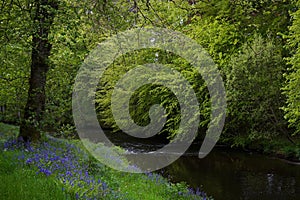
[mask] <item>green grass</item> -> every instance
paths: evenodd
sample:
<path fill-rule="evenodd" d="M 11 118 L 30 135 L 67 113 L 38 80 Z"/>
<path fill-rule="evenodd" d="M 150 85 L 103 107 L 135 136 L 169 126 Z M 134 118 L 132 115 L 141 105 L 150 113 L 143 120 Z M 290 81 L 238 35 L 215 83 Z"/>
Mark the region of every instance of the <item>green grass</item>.
<path fill-rule="evenodd" d="M 27 167 L 20 167 L 16 161 L 15 162 L 15 158 L 19 152 L 4 152 L 0 154 L 0 199 L 7 200 L 16 200 L 20 199 L 25 200 L 44 200 L 55 199 L 59 200 L 62 199 L 66 199 L 66 195 L 62 192 L 61 185 L 52 177 L 46 178 L 45 175 L 37 174 L 32 170 Z"/>
<path fill-rule="evenodd" d="M 148 176 L 139 174 L 127 174 L 114 171 L 115 172 L 109 172 L 112 176 L 108 182 L 111 183 L 117 182 L 117 186 L 115 187 L 120 193 L 124 194 L 125 199 L 140 199 L 155 200 L 178 199 L 176 200 L 183 199 L 193 199 L 193 196 L 182 196 L 177 194 L 180 192 L 187 192 L 187 188 L 184 183 L 170 184 L 167 180 L 156 174 L 152 174 Z"/>
<path fill-rule="evenodd" d="M 164 200 L 168 199 L 172 200 L 174 199 L 178 200 L 183 199 L 202 199 L 198 197 L 193 195 L 188 195 L 188 191 L 186 183 L 171 183 L 166 179 L 159 175 L 154 173 L 144 174 L 134 174 L 123 172 L 118 171 L 108 168 L 107 167 L 103 173 L 102 171 L 101 179 L 107 182 L 109 187 L 120 193 L 120 197 L 117 199 L 123 199 L 160 200 Z M 185 196 L 179 195 L 179 193 L 185 193 Z M 96 178 L 98 173 L 95 173 Z"/>

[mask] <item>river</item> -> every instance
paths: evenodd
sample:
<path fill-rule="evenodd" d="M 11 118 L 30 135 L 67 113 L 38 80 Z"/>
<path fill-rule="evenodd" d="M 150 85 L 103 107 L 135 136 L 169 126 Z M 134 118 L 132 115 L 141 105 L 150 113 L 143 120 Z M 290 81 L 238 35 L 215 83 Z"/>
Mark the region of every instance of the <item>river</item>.
<path fill-rule="evenodd" d="M 215 147 L 206 158 L 200 159 L 196 156 L 201 144 L 193 144 L 186 153 L 170 165 L 157 172 L 175 182 L 179 182 L 184 181 L 193 188 L 199 188 L 210 196 L 217 200 L 236 200 L 240 199 L 247 200 L 275 200 L 279 199 L 290 200 L 295 200 L 300 199 L 300 163 L 291 163 L 280 159 L 254 153 L 231 149 L 227 147 Z M 131 138 L 129 142 L 126 138 L 115 137 L 112 141 L 116 144 L 126 148 L 129 152 L 142 151 L 152 151 L 160 148 L 164 145 L 157 142 L 153 143 L 153 141 L 143 142 Z"/>
<path fill-rule="evenodd" d="M 198 187 L 217 200 L 233 200 L 241 199 L 248 200 L 275 200 L 280 199 L 289 200 L 287 199 L 295 200 L 300 199 L 300 165 L 290 163 L 277 159 L 253 153 L 247 153 L 220 147 L 216 147 L 207 157 L 200 159 L 195 156 L 183 156 L 167 167 L 163 169 L 165 176 L 169 176 L 172 181 L 177 182 L 184 181 L 194 188 Z"/>

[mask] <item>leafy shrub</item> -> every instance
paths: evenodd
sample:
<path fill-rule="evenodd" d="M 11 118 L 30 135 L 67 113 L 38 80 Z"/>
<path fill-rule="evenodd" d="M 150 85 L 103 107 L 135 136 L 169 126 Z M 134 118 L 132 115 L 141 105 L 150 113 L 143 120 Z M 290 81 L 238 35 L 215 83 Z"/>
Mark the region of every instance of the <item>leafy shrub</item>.
<path fill-rule="evenodd" d="M 254 35 L 254 39 L 250 44 L 245 43 L 241 49 L 239 54 L 232 56 L 229 69 L 226 76 L 226 82 L 228 102 L 227 133 L 231 134 L 235 137 L 237 135 L 246 135 L 252 140 L 269 137 L 269 138 L 280 133 L 286 134 L 285 131 L 286 123 L 283 119 L 283 113 L 280 108 L 284 105 L 284 97 L 281 93 L 281 84 L 283 80 L 283 76 L 282 75 L 285 70 L 285 66 L 280 51 L 271 40 L 264 39 L 258 35 Z"/>

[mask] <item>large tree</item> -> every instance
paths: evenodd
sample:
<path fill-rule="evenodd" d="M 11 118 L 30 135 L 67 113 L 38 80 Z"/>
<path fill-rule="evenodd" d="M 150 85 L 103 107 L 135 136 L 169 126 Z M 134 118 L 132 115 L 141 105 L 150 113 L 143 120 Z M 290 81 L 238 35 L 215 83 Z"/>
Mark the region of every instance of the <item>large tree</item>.
<path fill-rule="evenodd" d="M 45 105 L 46 96 L 45 93 L 46 75 L 49 69 L 49 58 L 51 49 L 51 45 L 48 37 L 50 32 L 50 28 L 55 16 L 55 14 L 58 9 L 58 4 L 57 0 L 35 0 L 33 6 L 34 12 L 32 20 L 33 20 L 34 28 L 32 32 L 32 42 L 31 65 L 31 71 L 30 75 L 29 84 L 28 96 L 26 106 L 24 112 L 24 117 L 21 123 L 20 130 L 20 135 L 25 141 L 30 140 L 35 141 L 39 139 L 41 135 L 40 136 L 39 124 L 41 121 Z"/>

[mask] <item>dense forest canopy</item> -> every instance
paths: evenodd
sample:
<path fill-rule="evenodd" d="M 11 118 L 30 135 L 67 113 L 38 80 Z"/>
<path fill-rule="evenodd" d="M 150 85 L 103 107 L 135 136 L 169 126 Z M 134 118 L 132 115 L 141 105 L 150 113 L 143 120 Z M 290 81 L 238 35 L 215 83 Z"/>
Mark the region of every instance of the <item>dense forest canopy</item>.
<path fill-rule="evenodd" d="M 112 1 L 102 0 L 84 1 L 70 0 L 3 0 L 0 6 L 0 113 L 0 121 L 21 125 L 21 135 L 38 139 L 41 132 L 45 131 L 52 132 L 65 137 L 74 137 L 75 130 L 72 118 L 72 88 L 77 71 L 90 51 L 109 36 L 128 29 L 154 26 L 167 28 L 178 31 L 195 40 L 206 49 L 217 64 L 225 83 L 228 102 L 227 117 L 221 140 L 232 145 L 243 146 L 259 140 L 270 140 L 276 137 L 285 138 L 293 143 L 299 139 L 300 127 L 300 50 L 299 46 L 300 36 L 300 1 L 292 0 L 213 0 L 209 1 L 187 0 L 116 0 Z M 118 131 L 111 112 L 110 99 L 114 84 L 121 76 L 136 65 L 157 62 L 178 70 L 190 82 L 194 89 L 200 104 L 200 113 L 199 136 L 204 134 L 210 120 L 210 100 L 206 86 L 200 74 L 193 70 L 185 60 L 173 54 L 157 49 L 147 49 L 133 52 L 115 60 L 114 64 L 110 66 L 98 86 L 96 95 L 96 107 L 101 126 Z M 131 99 L 131 113 L 137 124 L 146 125 L 149 121 L 148 111 L 151 104 L 158 103 L 165 107 L 168 116 L 166 124 L 160 133 L 172 138 L 180 121 L 179 106 L 169 89 L 149 84 L 140 88 Z"/>

